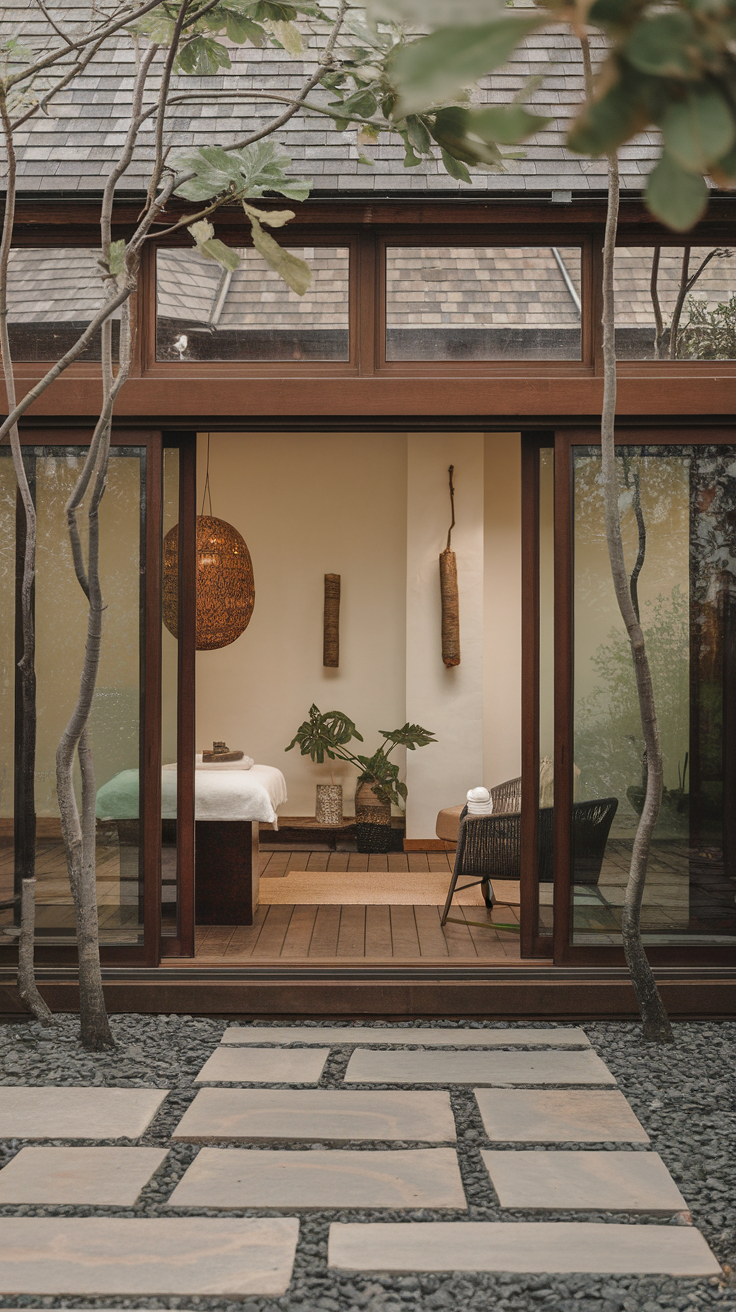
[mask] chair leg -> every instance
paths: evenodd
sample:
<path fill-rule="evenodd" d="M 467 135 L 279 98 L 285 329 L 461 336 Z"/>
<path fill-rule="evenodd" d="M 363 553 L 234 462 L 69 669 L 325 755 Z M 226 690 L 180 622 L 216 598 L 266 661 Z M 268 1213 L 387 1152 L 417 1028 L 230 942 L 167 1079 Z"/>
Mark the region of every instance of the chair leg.
<path fill-rule="evenodd" d="M 441 927 L 444 927 L 448 917 L 457 882 L 458 874 L 454 871 L 450 882 L 448 893 L 441 918 Z"/>

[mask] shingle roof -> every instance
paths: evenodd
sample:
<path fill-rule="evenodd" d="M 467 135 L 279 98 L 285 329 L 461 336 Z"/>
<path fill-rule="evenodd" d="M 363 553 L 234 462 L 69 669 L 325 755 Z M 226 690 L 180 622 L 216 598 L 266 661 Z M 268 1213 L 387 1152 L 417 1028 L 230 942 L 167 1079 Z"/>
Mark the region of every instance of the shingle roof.
<path fill-rule="evenodd" d="M 297 114 L 279 134 L 297 172 L 314 180 L 313 192 L 372 193 L 537 193 L 560 189 L 582 192 L 606 189 L 606 162 L 573 155 L 564 146 L 565 125 L 583 96 L 583 75 L 579 44 L 566 28 L 553 29 L 530 36 L 503 69 L 483 81 L 479 103 L 508 103 L 531 78 L 544 74 L 544 83 L 529 95 L 530 108 L 555 120 L 526 145 L 524 159 L 509 160 L 504 173 L 472 170 L 473 188 L 448 177 L 437 160 L 423 162 L 417 169 L 403 168 L 403 146 L 386 135 L 373 147 L 358 146 L 355 129 L 338 133 L 324 117 L 310 112 Z M 127 129 L 135 53 L 129 38 L 117 42 L 112 63 L 110 49 L 91 62 L 86 72 L 53 101 L 54 124 L 40 114 L 18 133 L 19 188 L 24 191 L 98 191 Z M 270 89 L 287 95 L 298 91 L 315 61 L 321 41 L 310 35 L 305 57 L 294 60 L 275 48 L 233 47 L 231 70 L 217 77 L 174 79 L 174 90 Z M 174 148 L 235 141 L 272 116 L 277 105 L 246 103 L 204 103 L 177 107 L 172 113 L 169 142 Z M 0 33 L 16 35 L 35 49 L 60 42 L 32 0 L 13 0 L 3 7 Z M 639 191 L 658 154 L 656 133 L 644 133 L 621 151 L 622 188 Z M 145 188 L 154 134 L 149 126 L 119 189 L 139 192 Z M 66 0 L 53 10 L 54 17 L 72 25 L 89 17 L 89 0 Z M 359 162 L 359 150 L 375 157 L 374 168 Z M 313 99 L 328 99 L 325 92 L 315 92 Z"/>

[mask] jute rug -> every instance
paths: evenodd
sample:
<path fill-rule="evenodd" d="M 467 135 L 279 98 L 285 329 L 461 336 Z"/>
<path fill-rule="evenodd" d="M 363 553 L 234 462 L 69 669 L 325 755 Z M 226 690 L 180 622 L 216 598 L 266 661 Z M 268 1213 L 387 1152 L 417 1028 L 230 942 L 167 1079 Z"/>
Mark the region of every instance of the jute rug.
<path fill-rule="evenodd" d="M 450 873 L 407 873 L 290 871 L 285 878 L 264 878 L 260 883 L 260 901 L 264 904 L 413 905 L 444 905 L 450 881 Z M 476 885 L 464 892 L 455 895 L 454 903 L 471 906 L 485 906 L 480 887 Z"/>

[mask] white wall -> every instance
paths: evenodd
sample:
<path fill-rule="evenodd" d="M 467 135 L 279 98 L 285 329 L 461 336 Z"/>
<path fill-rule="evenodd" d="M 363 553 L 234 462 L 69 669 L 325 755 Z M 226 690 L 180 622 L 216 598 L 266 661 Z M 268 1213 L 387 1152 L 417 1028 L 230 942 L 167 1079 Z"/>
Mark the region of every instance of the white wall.
<path fill-rule="evenodd" d="M 407 837 L 433 838 L 438 809 L 463 800 L 466 790 L 482 781 L 490 785 L 520 773 L 520 442 L 518 434 L 231 434 L 211 434 L 210 476 L 214 513 L 231 522 L 244 536 L 253 557 L 256 591 L 255 613 L 245 634 L 230 647 L 197 655 L 197 748 L 219 738 L 284 771 L 290 796 L 282 815 L 313 815 L 316 783 L 329 781 L 330 770 L 285 749 L 314 700 L 321 709 L 341 709 L 355 720 L 371 751 L 378 743 L 377 730 L 416 721 L 436 733 L 439 743 L 405 755 L 409 796 Z M 461 666 L 447 670 L 441 660 L 439 558 L 449 525 L 448 464 L 455 464 L 457 526 L 453 533 L 460 585 Z M 322 667 L 323 574 L 328 571 L 342 574 L 341 667 L 329 671 Z M 345 814 L 352 812 L 355 771 L 338 763 L 334 777 L 345 786 Z M 203 485 L 206 436 L 199 438 L 199 486 Z"/>
<path fill-rule="evenodd" d="M 281 815 L 314 815 L 315 784 L 330 781 L 329 765 L 317 766 L 297 750 L 284 751 L 314 701 L 322 710 L 339 709 L 350 715 L 365 738 L 365 749 L 376 750 L 378 728 L 390 729 L 404 724 L 405 619 L 406 439 L 404 434 L 226 434 L 211 435 L 210 477 L 214 514 L 231 522 L 245 537 L 253 560 L 256 594 L 254 614 L 246 632 L 230 647 L 197 655 L 197 749 L 217 739 L 285 772 L 289 797 Z M 340 668 L 326 670 L 322 664 L 324 573 L 342 575 Z M 345 784 L 345 813 L 352 813 L 355 771 L 337 762 L 334 779 Z M 206 436 L 199 441 L 199 488 L 203 483 Z"/>
<path fill-rule="evenodd" d="M 410 839 L 433 837 L 438 809 L 462 799 L 467 790 L 483 781 L 483 591 L 484 439 L 482 434 L 409 434 L 407 472 L 406 718 L 436 733 L 437 743 L 407 754 L 407 783 L 409 791 L 406 837 Z M 461 664 L 447 669 L 442 662 L 439 554 L 445 546 L 450 517 L 448 466 L 454 464 L 456 523 L 452 538 L 458 569 Z"/>

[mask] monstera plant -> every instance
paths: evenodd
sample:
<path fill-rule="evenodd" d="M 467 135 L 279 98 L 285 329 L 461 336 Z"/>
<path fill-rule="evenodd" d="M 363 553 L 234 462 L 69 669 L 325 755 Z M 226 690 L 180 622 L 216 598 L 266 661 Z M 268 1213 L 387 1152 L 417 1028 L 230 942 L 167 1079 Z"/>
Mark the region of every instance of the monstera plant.
<path fill-rule="evenodd" d="M 389 757 L 398 745 L 413 750 L 436 741 L 433 734 L 420 726 L 407 723 L 398 730 L 379 732 L 384 741 L 371 756 L 353 752 L 347 745 L 353 741 L 364 742 L 352 719 L 337 710 L 322 713 L 314 704 L 310 707 L 309 716 L 299 728 L 287 751 L 298 745 L 303 756 L 309 755 L 314 763 L 323 764 L 325 760 L 342 760 L 356 767 L 359 772 L 356 789 L 356 819 L 358 850 L 372 852 L 389 850 L 391 838 L 391 805 L 404 809 L 407 796 L 407 785 L 399 779 L 399 765 Z"/>

